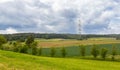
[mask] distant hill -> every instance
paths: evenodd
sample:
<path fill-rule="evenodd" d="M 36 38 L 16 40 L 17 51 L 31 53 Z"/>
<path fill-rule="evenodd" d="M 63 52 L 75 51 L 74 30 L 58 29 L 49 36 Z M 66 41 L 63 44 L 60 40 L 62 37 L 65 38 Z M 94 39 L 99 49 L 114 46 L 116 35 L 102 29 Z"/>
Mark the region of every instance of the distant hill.
<path fill-rule="evenodd" d="M 68 39 L 85 39 L 95 37 L 110 37 L 118 39 L 120 39 L 120 34 L 111 34 L 105 35 L 91 34 L 83 34 L 81 38 L 80 37 L 78 34 L 62 34 L 48 33 L 50 34 L 46 33 L 41 34 L 43 33 L 18 33 L 16 34 L 3 34 L 7 39 L 7 40 L 11 41 L 9 40 L 14 40 L 25 39 L 30 35 L 32 35 L 36 38 L 51 39 L 55 38 Z"/>

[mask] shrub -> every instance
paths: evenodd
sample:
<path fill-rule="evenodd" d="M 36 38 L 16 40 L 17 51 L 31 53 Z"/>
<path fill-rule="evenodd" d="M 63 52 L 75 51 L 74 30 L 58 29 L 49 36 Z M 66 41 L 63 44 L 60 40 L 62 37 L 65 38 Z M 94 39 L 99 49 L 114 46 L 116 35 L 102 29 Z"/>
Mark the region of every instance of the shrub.
<path fill-rule="evenodd" d="M 29 35 L 26 41 L 26 46 L 27 44 L 30 48 L 30 45 L 34 42 L 34 38 L 31 34 L 30 37 Z"/>
<path fill-rule="evenodd" d="M 10 45 L 8 46 L 9 45 L 4 45 L 3 48 L 3 50 L 10 51 L 11 50 L 11 46 Z"/>
<path fill-rule="evenodd" d="M 25 42 L 25 38 L 22 37 L 18 40 L 21 42 Z"/>
<path fill-rule="evenodd" d="M 12 51 L 17 52 L 19 52 L 19 46 L 13 46 L 12 50 L 13 49 Z"/>
<path fill-rule="evenodd" d="M 9 45 L 12 45 L 12 41 L 11 42 L 10 40 Z"/>
<path fill-rule="evenodd" d="M 34 42 L 31 44 L 32 52 L 33 55 L 37 55 L 37 42 Z"/>
<path fill-rule="evenodd" d="M 62 57 L 66 57 L 66 50 L 63 46 L 61 50 L 62 53 Z"/>
<path fill-rule="evenodd" d="M 5 43 L 7 43 L 7 41 L 5 37 L 1 35 L 0 36 L 0 49 L 3 49 L 2 45 Z"/>
<path fill-rule="evenodd" d="M 55 52 L 56 52 L 54 47 L 52 47 L 51 50 L 51 57 L 54 57 L 55 56 Z"/>
<path fill-rule="evenodd" d="M 38 48 L 38 55 L 41 56 L 42 54 L 42 48 L 40 48 L 42 47 Z"/>
<path fill-rule="evenodd" d="M 37 48 L 38 47 L 34 46 L 32 48 L 32 55 L 37 55 Z"/>
<path fill-rule="evenodd" d="M 80 52 L 81 56 L 85 56 L 85 52 L 86 50 L 85 46 L 79 46 L 80 48 Z"/>
<path fill-rule="evenodd" d="M 101 56 L 104 60 L 105 59 L 108 51 L 106 48 L 102 48 L 101 51 Z"/>
<path fill-rule="evenodd" d="M 96 46 L 97 45 L 93 45 L 92 50 L 91 48 L 91 53 L 94 57 L 95 58 L 99 55 L 99 51 Z"/>
<path fill-rule="evenodd" d="M 113 46 L 112 49 L 112 54 L 111 52 L 112 58 L 112 60 L 115 60 L 115 56 L 117 55 L 117 51 L 116 47 Z"/>
<path fill-rule="evenodd" d="M 19 52 L 22 53 L 27 53 L 28 50 L 28 46 L 26 45 L 22 45 L 24 46 L 20 47 Z"/>
<path fill-rule="evenodd" d="M 32 47 L 32 55 L 37 55 L 37 48 L 36 47 Z"/>
<path fill-rule="evenodd" d="M 22 44 L 18 42 L 14 42 L 12 49 L 12 51 L 17 52 L 19 52 L 19 50 L 22 46 Z"/>

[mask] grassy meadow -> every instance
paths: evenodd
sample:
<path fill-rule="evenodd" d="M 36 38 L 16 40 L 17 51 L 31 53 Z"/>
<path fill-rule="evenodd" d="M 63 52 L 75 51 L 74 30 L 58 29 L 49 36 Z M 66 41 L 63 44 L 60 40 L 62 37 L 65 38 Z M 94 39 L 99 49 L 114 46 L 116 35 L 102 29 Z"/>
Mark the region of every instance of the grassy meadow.
<path fill-rule="evenodd" d="M 120 62 L 107 61 L 95 60 L 82 59 L 74 58 L 54 58 L 48 57 L 36 56 L 24 54 L 16 53 L 15 52 L 3 51 L 0 50 L 0 70 L 119 70 L 120 68 Z"/>
<path fill-rule="evenodd" d="M 113 46 L 117 47 L 117 51 L 119 51 L 116 53 L 120 54 L 120 40 L 116 40 L 113 38 L 104 38 L 100 37 L 102 38 L 90 38 L 87 40 L 82 40 L 68 39 L 36 39 L 34 40 L 38 42 L 38 48 L 40 48 L 41 46 L 42 50 L 42 56 L 50 56 L 51 48 L 51 47 L 55 47 L 56 52 L 55 55 L 56 57 L 60 57 L 62 56 L 61 53 L 61 47 L 65 47 L 67 53 L 66 57 L 67 55 L 67 57 L 80 56 L 80 47 L 78 46 L 83 45 L 86 47 L 86 56 L 90 56 L 91 55 L 90 52 L 93 45 L 96 44 L 99 49 L 103 48 L 107 48 L 109 50 L 108 53 L 111 54 L 110 52 L 111 52 Z M 6 45 L 5 43 L 5 46 L 11 46 L 13 45 L 9 45 L 9 41 Z"/>
<path fill-rule="evenodd" d="M 92 39 L 84 40 L 79 40 L 61 39 L 36 39 L 34 40 L 38 42 L 38 48 L 41 47 L 42 49 L 41 56 L 32 55 L 19 53 L 8 51 L 6 51 L 0 50 L 0 70 L 119 70 L 120 68 L 120 55 L 119 57 L 120 51 L 120 40 L 116 40 L 113 38 L 90 38 Z M 92 45 L 95 44 L 96 44 L 98 49 L 101 50 L 103 48 L 107 48 L 108 50 L 108 52 L 106 60 L 101 59 L 101 58 L 99 55 L 97 59 L 94 59 L 93 56 L 92 57 L 90 53 Z M 112 61 L 111 60 L 111 54 L 112 48 L 114 45 L 117 49 L 117 52 L 118 54 L 115 59 L 117 59 L 118 60 Z M 80 53 L 80 45 L 85 45 L 84 47 L 86 48 L 85 53 L 85 57 L 82 57 Z M 61 51 L 61 47 L 65 47 L 67 53 L 65 58 L 62 58 Z M 51 51 L 51 47 L 55 47 L 55 57 L 50 57 L 51 55 L 50 56 Z M 9 41 L 7 44 L 3 44 L 6 46 L 12 46 L 10 45 L 9 45 Z"/>

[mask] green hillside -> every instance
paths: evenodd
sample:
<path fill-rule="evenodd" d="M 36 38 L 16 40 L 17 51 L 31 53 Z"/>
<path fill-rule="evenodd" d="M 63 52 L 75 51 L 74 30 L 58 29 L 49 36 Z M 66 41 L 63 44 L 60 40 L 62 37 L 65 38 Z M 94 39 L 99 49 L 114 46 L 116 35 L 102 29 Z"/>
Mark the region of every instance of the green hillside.
<path fill-rule="evenodd" d="M 120 62 L 105 61 L 93 60 L 80 59 L 72 58 L 59 58 L 43 57 L 35 56 L 24 54 L 17 53 L 6 51 L 1 51 L 0 49 L 0 70 L 119 70 L 120 68 Z"/>

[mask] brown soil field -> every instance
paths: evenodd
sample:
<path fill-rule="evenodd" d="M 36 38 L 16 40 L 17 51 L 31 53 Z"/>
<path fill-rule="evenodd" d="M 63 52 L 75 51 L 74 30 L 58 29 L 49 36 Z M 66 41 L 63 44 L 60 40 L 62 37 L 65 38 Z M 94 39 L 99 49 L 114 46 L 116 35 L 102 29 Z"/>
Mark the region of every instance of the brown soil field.
<path fill-rule="evenodd" d="M 120 43 L 120 40 L 81 40 L 83 41 L 77 40 L 63 40 L 59 41 L 40 41 L 38 44 L 39 47 L 45 47 L 43 48 L 54 47 L 62 47 L 65 46 L 63 47 L 72 46 L 83 45 L 87 45 L 100 44 L 111 44 Z"/>

